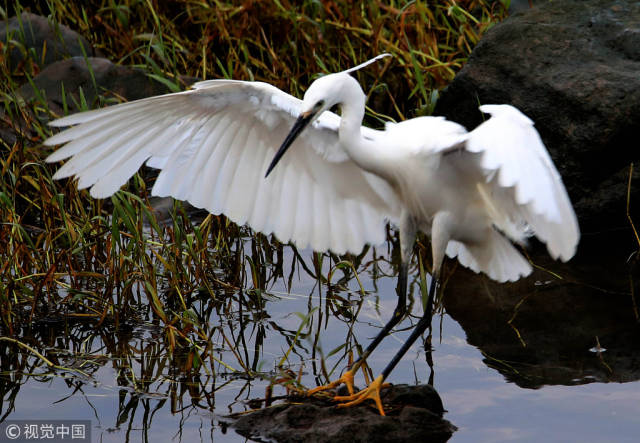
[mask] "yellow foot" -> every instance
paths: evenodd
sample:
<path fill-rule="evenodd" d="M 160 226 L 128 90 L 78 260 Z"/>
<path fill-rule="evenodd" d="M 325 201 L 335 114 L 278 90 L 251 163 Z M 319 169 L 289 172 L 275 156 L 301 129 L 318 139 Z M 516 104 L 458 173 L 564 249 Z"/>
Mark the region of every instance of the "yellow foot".
<path fill-rule="evenodd" d="M 377 408 L 381 415 L 385 415 L 381 400 L 380 393 L 381 389 L 389 386 L 389 383 L 383 383 L 383 378 L 381 374 L 366 388 L 357 393 L 346 396 L 338 396 L 334 397 L 334 401 L 340 401 L 345 402 L 338 405 L 338 407 L 350 407 L 361 403 L 367 399 L 372 399 L 375 403 Z"/>
<path fill-rule="evenodd" d="M 354 378 L 354 372 L 351 370 L 347 370 L 338 380 L 331 382 L 326 385 L 320 386 L 310 390 L 306 393 L 310 396 L 318 392 L 324 391 L 330 389 L 332 389 L 344 383 L 346 385 L 350 395 L 354 395 L 354 386 L 353 382 Z"/>

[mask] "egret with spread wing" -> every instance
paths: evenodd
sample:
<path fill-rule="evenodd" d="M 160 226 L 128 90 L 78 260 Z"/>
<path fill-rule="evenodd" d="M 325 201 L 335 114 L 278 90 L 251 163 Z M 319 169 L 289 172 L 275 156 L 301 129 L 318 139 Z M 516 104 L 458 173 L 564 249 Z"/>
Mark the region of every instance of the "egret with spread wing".
<path fill-rule="evenodd" d="M 345 382 L 352 395 L 335 398 L 350 406 L 371 397 L 384 415 L 379 393 L 385 379 L 409 347 L 429 327 L 435 287 L 445 255 L 457 259 L 463 265 L 500 282 L 513 281 L 531 273 L 532 267 L 515 246 L 533 235 L 545 243 L 552 258 L 566 261 L 574 255 L 580 235 L 576 217 L 561 179 L 530 119 L 510 105 L 484 105 L 479 108 L 492 117 L 469 133 L 460 125 L 438 117 L 422 117 L 386 126 L 385 131 L 362 127 L 366 95 L 350 73 L 376 61 L 380 56 L 349 70 L 327 75 L 313 82 L 301 101 L 266 83 L 223 80 L 201 81 L 189 91 L 159 96 L 68 116 L 50 123 L 54 126 L 73 126 L 45 140 L 46 145 L 66 144 L 47 158 L 48 163 L 70 158 L 53 178 L 77 177 L 79 188 L 89 188 L 93 198 L 106 198 L 118 190 L 145 163 L 160 170 L 151 195 L 178 198 L 266 234 L 273 233 L 279 240 L 320 251 L 360 253 L 364 245 L 384 242 L 388 220 L 400 229 L 401 259 L 397 306 L 390 320 L 354 364 L 340 379 L 311 393 Z M 361 392 L 353 394 L 353 375 L 376 346 L 405 315 L 407 272 L 417 231 L 431 235 L 434 273 L 426 312 L 405 344 L 377 379 Z M 328 110 L 337 104 L 341 109 L 341 117 Z"/>

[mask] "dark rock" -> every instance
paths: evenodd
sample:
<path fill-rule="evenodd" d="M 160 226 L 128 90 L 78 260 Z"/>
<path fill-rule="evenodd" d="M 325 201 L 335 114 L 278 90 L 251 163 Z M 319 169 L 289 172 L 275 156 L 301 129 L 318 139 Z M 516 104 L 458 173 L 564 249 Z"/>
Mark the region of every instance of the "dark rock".
<path fill-rule="evenodd" d="M 333 402 L 313 397 L 309 398 L 296 399 L 295 404 L 281 404 L 234 417 L 232 425 L 238 433 L 248 438 L 281 442 L 399 442 L 418 441 L 441 442 L 447 441 L 456 429 L 451 423 L 441 417 L 444 411 L 440 397 L 430 385 L 415 386 L 397 385 L 383 391 L 383 402 L 388 416 L 380 416 L 376 410 L 366 405 L 348 408 L 336 408 Z"/>
<path fill-rule="evenodd" d="M 627 188 L 630 163 L 640 158 L 635 135 L 640 124 L 640 3 L 610 0 L 566 0 L 549 2 L 537 2 L 533 8 L 525 8 L 490 30 L 475 48 L 468 62 L 440 98 L 435 112 L 471 128 L 482 122 L 478 104 L 499 103 L 513 104 L 532 118 L 562 175 L 579 217 L 583 232 L 629 226 L 626 214 Z M 631 208 L 635 217 L 640 211 L 640 174 L 637 167 L 632 181 Z"/>
<path fill-rule="evenodd" d="M 23 11 L 20 15 L 8 19 L 0 28 L 0 42 L 10 46 L 9 55 L 7 61 L 11 71 L 24 67 L 25 62 L 29 60 L 42 68 L 56 61 L 75 56 L 83 57 L 83 50 L 88 57 L 96 54 L 85 38 L 76 32 L 63 25 L 49 21 L 47 18 Z"/>
<path fill-rule="evenodd" d="M 5 146 L 11 146 L 17 141 L 17 137 L 14 130 L 7 126 L 5 122 L 1 122 L 0 125 L 0 139 Z M 4 113 L 0 113 L 0 117 L 2 117 Z"/>
<path fill-rule="evenodd" d="M 144 71 L 114 64 L 107 59 L 99 57 L 83 37 L 65 26 L 52 22 L 47 18 L 26 12 L 11 18 L 0 28 L 0 42 L 10 45 L 8 63 L 13 71 L 27 69 L 26 62 L 30 61 L 36 64 L 37 69 L 32 70 L 33 82 L 47 100 L 52 111 L 61 114 L 63 103 L 62 91 L 64 86 L 66 103 L 70 112 L 77 111 L 81 102 L 80 88 L 89 108 L 95 107 L 99 95 L 122 98 L 130 101 L 171 92 L 168 86 L 148 76 Z M 27 83 L 20 88 L 20 93 L 23 98 L 30 100 L 38 96 L 31 84 Z M 183 86 L 189 85 L 199 79 L 185 77 L 179 79 Z"/>
<path fill-rule="evenodd" d="M 509 13 L 512 14 L 523 11 L 530 8 L 533 4 L 530 4 L 530 0 L 511 0 L 509 7 Z"/>
<path fill-rule="evenodd" d="M 74 57 L 51 64 L 33 79 L 34 85 L 43 92 L 52 110 L 61 116 L 63 104 L 62 91 L 63 84 L 66 97 L 66 102 L 70 112 L 77 111 L 81 102 L 80 89 L 90 108 L 94 107 L 99 94 L 125 98 L 129 101 L 170 92 L 167 86 L 151 78 L 140 70 L 114 64 L 105 58 L 92 58 Z M 26 100 L 33 99 L 36 95 L 31 84 L 24 84 L 19 91 Z M 87 65 L 87 61 L 91 66 L 91 71 Z"/>

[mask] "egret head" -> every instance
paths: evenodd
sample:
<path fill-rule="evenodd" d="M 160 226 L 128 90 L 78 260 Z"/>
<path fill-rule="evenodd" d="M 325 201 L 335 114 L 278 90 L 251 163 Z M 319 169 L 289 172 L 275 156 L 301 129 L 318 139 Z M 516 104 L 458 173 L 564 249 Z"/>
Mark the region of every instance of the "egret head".
<path fill-rule="evenodd" d="M 384 57 L 390 56 L 388 54 L 382 54 L 372 59 L 353 68 L 340 72 L 323 76 L 317 79 L 313 82 L 305 93 L 301 107 L 301 111 L 299 116 L 286 138 L 274 157 L 265 175 L 267 177 L 284 154 L 294 141 L 309 123 L 313 122 L 317 118 L 325 111 L 340 103 L 345 100 L 345 96 L 349 89 L 347 85 L 354 87 L 349 83 L 356 83 L 357 89 L 361 90 L 356 80 L 352 78 L 349 74 L 354 71 L 362 68 Z"/>
<path fill-rule="evenodd" d="M 347 73 L 340 73 L 330 74 L 319 78 L 312 83 L 304 95 L 300 114 L 294 125 L 274 157 L 265 175 L 266 178 L 287 150 L 308 124 L 312 122 L 324 112 L 340 102 L 342 84 L 345 80 L 342 76 L 351 78 Z"/>
<path fill-rule="evenodd" d="M 342 92 L 345 82 L 354 81 L 348 74 L 341 72 L 323 76 L 315 80 L 305 92 L 301 108 L 301 116 L 306 117 L 311 115 L 311 122 L 325 111 L 330 109 L 335 105 L 339 104 L 344 97 Z"/>

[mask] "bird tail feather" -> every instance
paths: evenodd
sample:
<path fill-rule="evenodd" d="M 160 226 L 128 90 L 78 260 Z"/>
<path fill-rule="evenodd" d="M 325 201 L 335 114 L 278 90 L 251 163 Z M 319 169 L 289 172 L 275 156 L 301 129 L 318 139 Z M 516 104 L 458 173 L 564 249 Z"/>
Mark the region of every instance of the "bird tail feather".
<path fill-rule="evenodd" d="M 498 282 L 515 281 L 521 277 L 531 274 L 532 268 L 530 264 L 514 246 L 511 242 L 496 230 L 492 230 L 489 236 L 482 243 L 466 244 L 450 239 L 446 252 L 447 256 L 453 258 L 457 256 L 461 264 L 477 273 L 482 272 Z"/>

